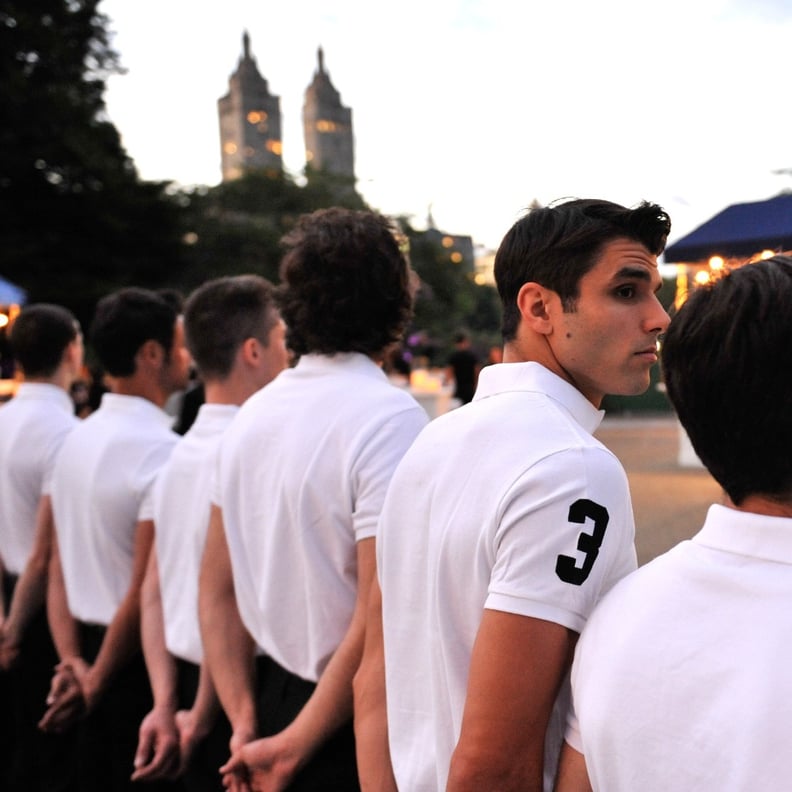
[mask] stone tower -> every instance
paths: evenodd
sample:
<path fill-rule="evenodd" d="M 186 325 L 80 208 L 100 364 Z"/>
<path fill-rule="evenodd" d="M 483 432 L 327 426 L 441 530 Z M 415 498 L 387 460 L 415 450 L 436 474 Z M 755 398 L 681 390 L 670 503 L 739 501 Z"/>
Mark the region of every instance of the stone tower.
<path fill-rule="evenodd" d="M 282 148 L 280 98 L 269 93 L 267 81 L 259 73 L 256 62 L 250 51 L 250 37 L 246 31 L 243 36 L 243 53 L 236 70 L 229 79 L 229 92 L 218 100 L 221 146 L 222 177 L 224 181 L 239 178 L 246 170 L 259 169 L 282 171 Z"/>
<path fill-rule="evenodd" d="M 303 111 L 303 121 L 307 166 L 317 171 L 322 171 L 354 180 L 353 138 L 351 110 L 342 105 L 340 95 L 331 83 L 329 75 L 325 69 L 323 51 L 321 46 L 318 50 L 318 66 L 311 83 L 306 90 Z"/>

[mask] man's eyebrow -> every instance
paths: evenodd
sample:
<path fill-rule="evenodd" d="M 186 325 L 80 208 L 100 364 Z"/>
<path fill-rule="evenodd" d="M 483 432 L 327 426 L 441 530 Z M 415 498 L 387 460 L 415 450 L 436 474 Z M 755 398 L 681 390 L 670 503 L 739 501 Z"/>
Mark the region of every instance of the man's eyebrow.
<path fill-rule="evenodd" d="M 640 267 L 625 266 L 616 272 L 613 279 L 629 278 L 647 281 L 651 281 L 652 280 L 650 272 L 646 268 Z"/>

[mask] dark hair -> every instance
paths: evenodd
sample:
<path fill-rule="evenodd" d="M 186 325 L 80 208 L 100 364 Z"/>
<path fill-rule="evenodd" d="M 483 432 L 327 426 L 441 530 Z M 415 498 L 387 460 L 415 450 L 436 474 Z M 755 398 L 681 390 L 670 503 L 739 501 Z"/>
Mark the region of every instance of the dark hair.
<path fill-rule="evenodd" d="M 50 377 L 55 373 L 63 358 L 63 354 L 68 345 L 78 337 L 79 325 L 73 314 L 61 306 L 45 303 L 31 304 L 23 309 L 13 323 L 10 333 L 9 342 L 12 354 L 21 367 L 26 377 Z"/>
<path fill-rule="evenodd" d="M 408 262 L 397 241 L 395 228 L 387 218 L 374 212 L 329 208 L 302 216 L 295 228 L 281 240 L 287 251 L 280 267 L 281 284 L 276 291 L 276 298 L 287 326 L 287 344 L 297 356 L 310 352 L 326 354 L 355 351 L 370 355 L 383 351 L 389 345 L 400 340 L 412 315 L 413 293 Z"/>
<path fill-rule="evenodd" d="M 591 199 L 575 199 L 532 209 L 512 226 L 503 239 L 495 257 L 494 272 L 503 308 L 502 333 L 506 342 L 515 338 L 520 319 L 516 296 L 526 282 L 535 282 L 558 293 L 566 311 L 574 310 L 580 280 L 597 262 L 604 246 L 615 239 L 626 238 L 643 244 L 651 254 L 658 255 L 663 251 L 670 228 L 670 218 L 659 205 L 644 202 L 632 210 L 605 200 Z"/>
<path fill-rule="evenodd" d="M 667 392 L 699 458 L 737 506 L 751 493 L 792 500 L 792 410 L 788 409 L 792 383 L 792 258 L 781 255 L 731 271 L 711 285 L 697 288 L 672 320 L 662 346 L 662 363 Z"/>
<path fill-rule="evenodd" d="M 129 287 L 107 295 L 98 302 L 91 328 L 91 340 L 97 356 L 105 371 L 112 376 L 125 377 L 134 375 L 136 366 L 135 357 L 142 345 L 149 340 L 157 341 L 164 349 L 167 357 L 171 353 L 177 312 L 164 298 L 152 291 L 134 287 Z"/>
<path fill-rule="evenodd" d="M 230 373 L 238 350 L 245 340 L 252 337 L 258 339 L 265 347 L 268 343 L 269 333 L 279 318 L 274 305 L 272 284 L 257 275 L 242 275 L 233 277 L 223 277 L 206 282 L 189 296 L 185 304 L 184 318 L 187 345 L 200 374 L 205 378 L 225 379 Z"/>

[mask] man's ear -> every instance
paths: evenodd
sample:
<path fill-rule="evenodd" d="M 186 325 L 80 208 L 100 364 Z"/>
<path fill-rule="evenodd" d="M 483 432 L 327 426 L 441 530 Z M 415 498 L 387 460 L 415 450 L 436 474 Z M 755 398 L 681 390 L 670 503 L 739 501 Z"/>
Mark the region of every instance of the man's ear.
<path fill-rule="evenodd" d="M 553 326 L 551 317 L 550 304 L 553 299 L 558 299 L 554 292 L 534 282 L 527 282 L 521 288 L 517 297 L 517 306 L 520 311 L 522 319 L 526 326 L 537 333 L 548 335 L 552 332 Z"/>
<path fill-rule="evenodd" d="M 154 367 L 159 367 L 163 364 L 165 357 L 165 351 L 162 345 L 157 341 L 153 339 L 149 339 L 141 345 L 136 354 L 136 362 L 139 367 L 141 364 Z"/>
<path fill-rule="evenodd" d="M 248 365 L 255 366 L 258 364 L 261 353 L 261 344 L 256 338 L 250 337 L 244 341 L 240 347 L 239 352 L 243 361 Z"/>

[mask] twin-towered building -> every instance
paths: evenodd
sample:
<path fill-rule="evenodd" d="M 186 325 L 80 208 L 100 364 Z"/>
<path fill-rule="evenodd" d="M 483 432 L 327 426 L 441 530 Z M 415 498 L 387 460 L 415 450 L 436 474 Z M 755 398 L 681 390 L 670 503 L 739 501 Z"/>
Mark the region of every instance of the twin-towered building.
<path fill-rule="evenodd" d="M 249 34 L 243 34 L 243 52 L 236 69 L 229 79 L 229 92 L 218 100 L 221 141 L 222 177 L 224 181 L 238 178 L 247 170 L 283 171 L 280 97 L 270 93 L 267 81 L 260 73 L 251 51 Z M 339 92 L 335 89 L 325 68 L 322 48 L 318 52 L 318 66 L 306 91 L 303 108 L 303 122 L 306 164 L 311 169 L 354 180 L 354 153 L 351 109 L 343 106 Z"/>

